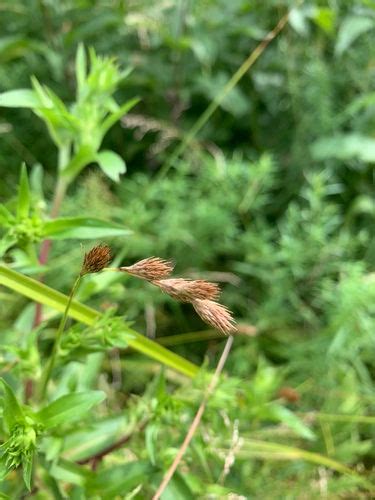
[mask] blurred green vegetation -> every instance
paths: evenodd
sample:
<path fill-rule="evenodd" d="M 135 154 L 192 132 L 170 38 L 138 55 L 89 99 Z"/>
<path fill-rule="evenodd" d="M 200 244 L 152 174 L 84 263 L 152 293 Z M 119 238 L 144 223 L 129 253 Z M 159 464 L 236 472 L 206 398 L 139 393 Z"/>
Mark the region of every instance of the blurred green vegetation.
<path fill-rule="evenodd" d="M 224 303 L 230 307 L 246 335 L 238 335 L 226 366 L 226 375 L 210 401 L 203 422 L 179 470 L 163 499 L 218 498 L 371 498 L 374 462 L 375 286 L 375 185 L 375 5 L 371 0 L 313 1 L 180 0 L 153 2 L 138 0 L 3 0 L 0 4 L 0 92 L 31 88 L 31 77 L 52 90 L 74 113 L 76 94 L 76 55 L 79 44 L 93 48 L 99 56 L 115 57 L 119 68 L 133 70 L 109 89 L 115 101 L 99 103 L 114 113 L 119 105 L 139 96 L 140 100 L 103 138 L 102 151 L 115 153 L 127 166 L 126 174 L 120 161 L 111 177 L 96 156 L 70 182 L 59 212 L 63 217 L 96 217 L 133 231 L 130 235 L 104 238 L 114 250 L 115 262 L 129 263 L 153 255 L 174 259 L 178 275 L 222 282 Z M 41 444 L 42 453 L 53 445 L 65 458 L 37 475 L 35 498 L 132 498 L 150 498 L 182 441 L 207 382 L 206 368 L 214 365 L 222 346 L 221 338 L 171 347 L 179 354 L 204 367 L 198 380 L 187 381 L 134 353 L 109 351 L 100 365 L 95 357 L 85 364 L 72 360 L 62 373 L 56 392 L 102 388 L 109 398 L 92 417 Z M 9 212 L 15 208 L 21 162 L 26 162 L 32 194 L 32 210 L 46 218 L 50 212 L 59 159 L 57 149 L 44 123 L 28 109 L 0 107 L 0 199 Z M 120 275 L 89 276 L 79 291 L 79 299 L 104 310 L 114 305 L 140 332 L 161 337 L 203 330 L 202 323 L 189 306 L 176 304 L 146 284 Z M 15 359 L 22 376 L 31 376 L 40 361 L 30 335 L 34 308 L 12 293 L 1 288 L 2 372 L 7 374 Z M 171 154 L 242 63 L 289 9 L 289 23 L 223 101 L 182 155 L 166 170 Z M 44 269 L 46 284 L 67 293 L 83 258 L 79 238 L 55 241 Z M 41 274 L 28 246 L 9 246 L 3 261 L 25 274 Z M 89 478 L 77 464 L 129 433 L 135 434 L 124 447 L 107 456 Z M 11 474 L 0 488 L 0 492 L 22 499 L 22 487 Z M 50 312 L 41 337 L 49 339 L 56 318 Z M 83 136 L 91 116 L 77 114 Z M 23 346 L 10 355 L 9 344 Z M 93 241 L 106 235 L 97 231 Z"/>

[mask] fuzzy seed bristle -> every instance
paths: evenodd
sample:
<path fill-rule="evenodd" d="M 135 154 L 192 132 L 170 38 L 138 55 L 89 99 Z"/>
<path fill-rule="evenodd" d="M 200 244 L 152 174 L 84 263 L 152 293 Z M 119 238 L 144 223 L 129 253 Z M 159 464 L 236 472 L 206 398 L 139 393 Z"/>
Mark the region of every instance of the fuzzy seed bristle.
<path fill-rule="evenodd" d="M 219 297 L 220 289 L 216 283 L 212 283 L 202 280 L 189 280 L 181 278 L 157 280 L 152 282 L 164 292 L 171 296 L 174 299 L 183 302 L 192 302 L 197 299 L 206 299 L 213 300 Z"/>
<path fill-rule="evenodd" d="M 156 257 L 150 257 L 137 262 L 131 266 L 127 266 L 119 267 L 120 271 L 126 272 L 134 276 L 145 279 L 149 281 L 153 281 L 158 280 L 165 278 L 170 275 L 174 268 L 173 262 Z"/>
<path fill-rule="evenodd" d="M 218 303 L 211 300 L 199 299 L 195 299 L 192 303 L 195 310 L 202 320 L 224 334 L 228 335 L 236 331 L 235 321 L 232 316 L 232 314 L 229 309 L 222 305 Z"/>
<path fill-rule="evenodd" d="M 82 276 L 86 274 L 92 273 L 96 273 L 102 271 L 106 267 L 107 267 L 112 257 L 110 247 L 106 245 L 98 245 L 93 247 L 89 252 L 85 253 L 83 262 L 80 274 Z"/>

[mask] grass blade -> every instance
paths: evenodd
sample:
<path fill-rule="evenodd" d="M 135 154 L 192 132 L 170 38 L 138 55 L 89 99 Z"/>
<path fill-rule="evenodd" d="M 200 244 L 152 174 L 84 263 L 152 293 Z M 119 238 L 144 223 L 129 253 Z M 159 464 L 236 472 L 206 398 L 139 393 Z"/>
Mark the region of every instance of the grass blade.
<path fill-rule="evenodd" d="M 0 284 L 9 288 L 16 292 L 29 298 L 34 301 L 50 307 L 61 312 L 65 310 L 66 304 L 68 300 L 67 296 L 31 278 L 21 274 L 1 264 L 0 265 Z M 173 369 L 191 378 L 192 378 L 198 373 L 199 367 L 182 357 L 166 349 L 162 346 L 124 325 L 124 329 L 134 337 L 129 340 L 129 345 L 136 350 L 155 360 L 160 362 Z M 101 313 L 77 301 L 73 301 L 69 311 L 69 316 L 87 325 L 92 325 L 101 317 Z"/>

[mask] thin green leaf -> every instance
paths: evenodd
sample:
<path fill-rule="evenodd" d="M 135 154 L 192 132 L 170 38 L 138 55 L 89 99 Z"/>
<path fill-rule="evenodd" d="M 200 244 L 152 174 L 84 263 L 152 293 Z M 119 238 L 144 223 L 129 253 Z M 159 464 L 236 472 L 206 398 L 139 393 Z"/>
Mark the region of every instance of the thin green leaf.
<path fill-rule="evenodd" d="M 100 167 L 103 172 L 111 179 L 116 182 L 119 182 L 120 178 L 120 174 L 126 173 L 126 165 L 123 159 L 117 154 L 111 151 L 101 151 L 96 155 L 96 160 Z"/>
<path fill-rule="evenodd" d="M 27 172 L 26 165 L 23 163 L 21 167 L 20 179 L 19 184 L 18 192 L 17 215 L 18 219 L 27 218 L 29 214 L 30 204 L 30 192 Z"/>
<path fill-rule="evenodd" d="M 155 453 L 159 430 L 160 430 L 160 426 L 156 423 L 152 423 L 147 426 L 145 433 L 145 443 L 149 458 L 152 465 L 156 465 L 156 453 Z"/>
<path fill-rule="evenodd" d="M 349 468 L 339 462 L 320 454 L 289 446 L 277 443 L 251 439 L 246 439 L 239 454 L 247 457 L 249 456 L 262 457 L 270 459 L 293 460 L 302 460 L 314 463 L 319 465 L 324 466 L 341 473 L 356 476 L 356 474 Z"/>
<path fill-rule="evenodd" d="M 371 17 L 359 16 L 348 16 L 343 22 L 340 28 L 337 38 L 335 49 L 335 53 L 340 56 L 354 43 L 359 36 L 366 32 L 375 27 L 375 22 Z"/>
<path fill-rule="evenodd" d="M 88 217 L 77 217 L 75 218 L 61 218 L 45 222 L 43 232 L 44 230 L 44 235 L 51 239 L 94 239 L 108 237 L 129 235 L 131 231 L 116 223 Z"/>
<path fill-rule="evenodd" d="M 32 455 L 24 455 L 22 461 L 23 479 L 26 486 L 29 491 L 31 491 L 31 483 L 32 475 L 33 463 L 33 459 L 34 453 L 30 454 Z"/>
<path fill-rule="evenodd" d="M 4 107 L 15 108 L 36 108 L 40 103 L 34 91 L 29 89 L 19 89 L 0 93 L 0 106 Z"/>
<path fill-rule="evenodd" d="M 8 227 L 10 226 L 8 225 L 14 223 L 16 219 L 15 218 L 4 205 L 0 205 L 0 225 Z"/>
<path fill-rule="evenodd" d="M 77 93 L 78 99 L 81 95 L 86 80 L 87 64 L 87 60 L 84 45 L 80 43 L 77 49 L 75 63 L 75 69 L 77 85 Z"/>
<path fill-rule="evenodd" d="M 83 486 L 86 482 L 88 477 L 90 477 L 92 473 L 88 470 L 74 463 L 67 460 L 61 460 L 57 463 L 56 463 L 51 467 L 50 472 L 51 476 L 58 480 L 66 482 L 80 486 Z"/>
<path fill-rule="evenodd" d="M 79 429 L 75 432 L 71 432 L 65 437 L 64 441 L 62 454 L 65 458 L 76 462 L 87 458 L 99 453 L 113 444 L 126 434 L 130 432 L 133 427 L 129 427 L 129 421 L 125 416 L 121 416 L 96 422 L 88 428 Z"/>
<path fill-rule="evenodd" d="M 140 100 L 140 98 L 133 98 L 122 105 L 114 112 L 105 119 L 101 127 L 101 133 L 103 137 L 107 132 L 113 125 L 136 105 Z"/>
<path fill-rule="evenodd" d="M 13 246 L 17 241 L 17 239 L 11 232 L 7 232 L 4 236 L 0 241 L 0 258 L 5 254 L 7 250 Z"/>
<path fill-rule="evenodd" d="M 270 417 L 279 421 L 283 423 L 289 427 L 302 437 L 309 440 L 313 440 L 317 438 L 311 430 L 297 415 L 287 408 L 276 403 L 273 403 L 267 407 L 269 412 Z"/>
<path fill-rule="evenodd" d="M 88 480 L 86 486 L 88 495 L 99 494 L 106 498 L 112 498 L 117 495 L 122 494 L 129 491 L 140 484 L 149 480 L 149 476 L 152 469 L 149 462 L 143 461 L 132 462 L 122 465 L 115 466 L 102 470 Z"/>
<path fill-rule="evenodd" d="M 2 383 L 4 392 L 3 414 L 3 418 L 6 425 L 9 431 L 14 427 L 17 423 L 24 422 L 25 418 L 23 411 L 16 397 L 12 388 L 6 383 L 4 379 L 0 378 L 0 382 Z"/>
<path fill-rule="evenodd" d="M 29 277 L 23 275 L 1 264 L 0 265 L 0 285 L 3 285 L 31 299 L 32 300 L 53 308 L 61 312 L 65 311 L 66 305 L 68 300 L 67 296 Z M 200 369 L 195 365 L 184 358 L 168 350 L 130 328 L 124 325 L 124 331 L 134 336 L 128 340 L 129 346 L 147 356 L 168 366 L 176 371 L 194 379 Z M 85 324 L 90 325 L 94 325 L 102 315 L 97 311 L 74 300 L 69 310 L 69 316 Z"/>
<path fill-rule="evenodd" d="M 105 393 L 101 391 L 87 391 L 87 392 L 68 394 L 59 398 L 38 412 L 36 416 L 44 426 L 44 427 L 49 428 L 65 423 L 70 423 L 75 420 L 82 418 L 91 407 L 98 404 L 105 399 Z"/>
<path fill-rule="evenodd" d="M 324 160 L 334 158 L 341 160 L 357 159 L 366 162 L 375 162 L 375 139 L 371 137 L 355 133 L 349 133 L 347 134 L 340 134 L 330 137 L 319 139 L 311 145 L 311 150 L 313 157 L 317 160 Z"/>
<path fill-rule="evenodd" d="M 162 496 L 162 500 L 174 500 L 178 499 L 185 500 L 194 500 L 196 497 L 191 489 L 184 476 L 177 471 L 176 472 L 171 480 L 168 484 Z"/>

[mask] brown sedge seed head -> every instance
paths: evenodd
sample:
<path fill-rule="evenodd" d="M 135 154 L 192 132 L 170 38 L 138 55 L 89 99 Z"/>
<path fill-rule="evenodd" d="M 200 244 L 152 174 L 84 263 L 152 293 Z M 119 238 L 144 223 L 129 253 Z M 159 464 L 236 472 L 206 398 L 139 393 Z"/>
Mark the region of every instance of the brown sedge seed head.
<path fill-rule="evenodd" d="M 150 257 L 145 259 L 141 260 L 130 266 L 124 266 L 119 268 L 120 271 L 126 272 L 134 276 L 151 281 L 159 280 L 164 278 L 170 275 L 174 268 L 173 262 L 156 257 Z"/>
<path fill-rule="evenodd" d="M 235 332 L 236 330 L 235 322 L 229 309 L 222 305 L 218 303 L 211 300 L 199 299 L 195 299 L 192 303 L 195 310 L 202 320 L 214 328 L 227 335 Z"/>
<path fill-rule="evenodd" d="M 86 274 L 92 273 L 96 273 L 102 271 L 106 267 L 107 267 L 112 257 L 111 254 L 111 250 L 109 246 L 104 244 L 102 245 L 98 245 L 92 248 L 89 252 L 85 253 L 83 262 L 80 274 L 82 276 Z"/>
<path fill-rule="evenodd" d="M 160 288 L 163 292 L 168 294 L 174 299 L 183 302 L 192 302 L 197 299 L 207 299 L 212 300 L 217 299 L 220 293 L 220 287 L 215 283 L 211 283 L 204 280 L 189 280 L 181 278 L 176 278 L 174 279 L 166 279 L 153 281 L 153 283 Z"/>

